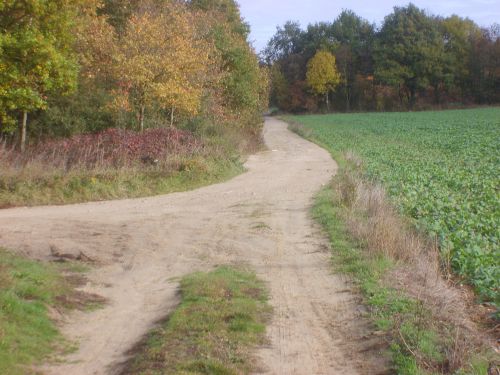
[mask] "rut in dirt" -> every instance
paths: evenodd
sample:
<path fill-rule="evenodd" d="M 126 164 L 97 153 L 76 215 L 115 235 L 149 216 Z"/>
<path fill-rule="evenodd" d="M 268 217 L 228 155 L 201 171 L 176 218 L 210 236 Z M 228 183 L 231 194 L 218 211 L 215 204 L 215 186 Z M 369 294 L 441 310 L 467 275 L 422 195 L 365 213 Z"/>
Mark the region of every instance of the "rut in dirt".
<path fill-rule="evenodd" d="M 227 182 L 192 191 L 148 198 L 53 207 L 21 208 L 0 211 L 0 246 L 4 246 L 34 258 L 51 259 L 55 250 L 67 253 L 83 254 L 98 265 L 88 275 L 89 281 L 82 290 L 101 295 L 110 302 L 102 309 L 91 312 L 74 312 L 64 318 L 62 329 L 65 336 L 79 345 L 79 349 L 55 364 L 45 366 L 42 371 L 48 374 L 119 374 L 127 358 L 127 353 L 154 325 L 174 308 L 177 302 L 175 278 L 197 270 L 207 270 L 219 264 L 248 264 L 268 285 L 274 313 L 268 329 L 269 345 L 256 351 L 257 374 L 373 374 L 385 372 L 386 364 L 380 353 L 379 341 L 369 335 L 370 328 L 362 318 L 363 309 L 347 281 L 331 272 L 328 242 L 310 217 L 309 212 L 314 194 L 335 175 L 337 167 L 328 152 L 288 131 L 286 123 L 273 119 L 265 119 L 264 137 L 268 150 L 251 156 L 246 163 L 247 172 Z"/>

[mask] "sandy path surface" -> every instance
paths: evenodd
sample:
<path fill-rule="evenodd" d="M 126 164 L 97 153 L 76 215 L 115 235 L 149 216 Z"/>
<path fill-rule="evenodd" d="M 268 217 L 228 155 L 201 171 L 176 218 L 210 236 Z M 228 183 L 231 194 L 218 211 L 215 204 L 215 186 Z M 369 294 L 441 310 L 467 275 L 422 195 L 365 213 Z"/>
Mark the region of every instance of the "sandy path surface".
<path fill-rule="evenodd" d="M 119 373 L 127 352 L 159 319 L 164 318 L 177 302 L 175 278 L 196 270 L 205 270 L 218 264 L 248 264 L 268 283 L 274 314 L 268 330 L 269 345 L 257 351 L 256 356 L 260 362 L 257 373 L 290 375 L 327 374 L 373 374 L 381 372 L 376 356 L 369 354 L 371 341 L 363 335 L 367 328 L 358 320 L 361 310 L 347 283 L 331 272 L 327 242 L 310 218 L 309 211 L 313 196 L 336 172 L 336 164 L 326 151 L 288 131 L 285 123 L 272 119 L 266 119 L 264 137 L 269 150 L 250 157 L 246 165 L 249 171 L 227 182 L 192 191 L 148 198 L 53 207 L 19 208 L 0 211 L 0 245 L 36 258 L 51 258 L 51 248 L 64 252 L 81 252 L 100 264 L 88 274 L 89 281 L 83 290 L 104 296 L 110 301 L 104 308 L 91 312 L 75 312 L 65 317 L 62 328 L 64 334 L 79 344 L 79 350 L 65 358 L 63 362 L 43 369 L 48 374 L 90 375 Z"/>

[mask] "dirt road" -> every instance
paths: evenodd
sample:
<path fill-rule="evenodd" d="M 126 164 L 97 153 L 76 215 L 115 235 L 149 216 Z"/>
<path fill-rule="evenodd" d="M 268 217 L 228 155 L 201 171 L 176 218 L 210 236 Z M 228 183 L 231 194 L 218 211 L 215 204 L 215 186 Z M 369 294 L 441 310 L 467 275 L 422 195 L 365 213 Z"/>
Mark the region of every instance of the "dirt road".
<path fill-rule="evenodd" d="M 118 373 L 129 349 L 160 319 L 164 317 L 177 303 L 175 278 L 196 270 L 204 270 L 219 264 L 248 264 L 269 284 L 274 316 L 268 330 L 269 345 L 255 353 L 260 362 L 258 373 L 291 375 L 328 374 L 371 374 L 379 372 L 375 357 L 367 360 L 366 347 L 370 343 L 363 335 L 364 327 L 357 320 L 360 309 L 346 282 L 331 272 L 327 242 L 310 218 L 309 211 L 313 196 L 335 173 L 337 166 L 326 151 L 288 131 L 285 123 L 272 119 L 266 119 L 264 137 L 269 150 L 249 157 L 247 164 L 248 172 L 227 182 L 192 191 L 142 199 L 114 201 L 55 207 L 21 208 L 0 211 L 0 245 L 37 258 L 50 258 L 52 251 L 82 253 L 100 264 L 89 273 L 89 281 L 83 290 L 105 296 L 109 302 L 104 308 L 90 312 L 75 312 L 66 317 L 62 329 L 65 335 L 78 343 L 79 349 L 59 364 L 44 368 L 45 373 L 81 375 Z"/>

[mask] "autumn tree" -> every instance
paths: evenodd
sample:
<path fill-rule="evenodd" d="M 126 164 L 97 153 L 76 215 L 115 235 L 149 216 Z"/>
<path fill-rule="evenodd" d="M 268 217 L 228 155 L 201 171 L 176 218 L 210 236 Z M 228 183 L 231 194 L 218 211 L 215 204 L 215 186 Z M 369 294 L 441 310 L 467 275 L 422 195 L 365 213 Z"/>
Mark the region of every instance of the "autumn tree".
<path fill-rule="evenodd" d="M 325 101 L 327 106 L 327 110 L 330 111 L 329 93 L 335 89 L 340 82 L 340 76 L 336 67 L 335 56 L 327 51 L 318 51 L 312 59 L 307 63 L 307 82 L 308 84 L 316 94 L 325 96 Z"/>
<path fill-rule="evenodd" d="M 116 57 L 117 74 L 120 78 L 120 89 L 117 93 L 117 101 L 122 107 L 136 110 L 138 114 L 139 129 L 143 130 L 146 109 L 154 104 L 169 111 L 172 124 L 175 111 L 193 115 L 197 113 L 203 92 L 203 86 L 205 74 L 210 63 L 209 58 L 210 44 L 197 38 L 194 21 L 183 5 L 170 3 L 157 8 L 152 4 L 144 9 L 141 13 L 132 15 L 121 39 Z"/>
<path fill-rule="evenodd" d="M 19 139 L 21 151 L 25 148 L 28 113 L 35 110 L 45 109 L 47 104 L 47 95 L 54 92 L 60 94 L 70 91 L 75 88 L 78 68 L 72 48 L 73 38 L 72 29 L 78 8 L 78 2 L 66 0 L 42 1 L 28 0 L 22 1 L 8 0 L 0 2 L 0 129 L 4 132 L 12 131 L 15 124 L 15 119 L 20 112 L 22 116 L 19 128 Z"/>
<path fill-rule="evenodd" d="M 282 27 L 278 27 L 276 34 L 272 37 L 263 53 L 263 58 L 269 63 L 278 65 L 285 81 L 290 90 L 282 102 L 281 108 L 292 111 L 301 111 L 315 107 L 310 105 L 315 101 L 307 91 L 306 79 L 307 63 L 318 51 L 327 51 L 335 55 L 338 70 L 342 77 L 342 90 L 337 90 L 338 105 L 342 107 L 341 100 L 345 103 L 344 109 L 349 110 L 353 105 L 362 103 L 364 93 L 360 88 L 360 82 L 364 82 L 367 78 L 373 75 L 373 69 L 372 46 L 375 33 L 374 26 L 351 11 L 345 9 L 333 22 L 321 22 L 308 25 L 306 30 L 301 30 L 300 25 L 294 22 L 288 22 Z M 279 80 L 275 82 L 274 78 L 281 78 L 273 75 L 272 85 L 284 86 Z"/>
<path fill-rule="evenodd" d="M 262 59 L 271 67 L 272 100 L 276 105 L 279 92 L 279 108 L 292 112 L 314 110 L 312 93 L 306 82 L 307 64 L 317 51 L 327 51 L 334 54 L 337 68 L 342 78 L 340 87 L 329 97 L 334 100 L 336 108 L 348 111 L 353 108 L 367 110 L 376 108 L 380 110 L 410 108 L 414 107 L 418 99 L 423 104 L 446 104 L 460 100 L 464 103 L 494 103 L 499 101 L 498 59 L 500 42 L 500 27 L 495 24 L 488 28 L 480 28 L 470 19 L 453 16 L 445 18 L 429 14 L 410 3 L 407 7 L 395 7 L 393 12 L 386 17 L 381 28 L 376 30 L 375 26 L 349 10 L 344 10 L 331 22 L 312 23 L 302 30 L 298 23 L 289 21 L 279 27 L 262 54 Z"/>
<path fill-rule="evenodd" d="M 123 33 L 126 27 L 127 23 L 130 18 L 137 10 L 138 5 L 141 1 L 121 0 L 103 0 L 102 4 L 96 9 L 98 15 L 107 17 L 109 23 L 119 34 Z"/>
<path fill-rule="evenodd" d="M 257 136 L 260 131 L 262 109 L 268 105 L 268 70 L 260 68 L 258 59 L 247 39 L 249 30 L 248 26 L 241 17 L 237 3 L 233 0 L 191 0 L 189 3 L 191 8 L 196 11 L 201 12 L 200 18 L 209 20 L 207 38 L 215 47 L 219 68 L 223 74 L 213 90 L 215 96 L 222 94 L 221 103 L 224 121 L 232 124 L 239 123 Z"/>
<path fill-rule="evenodd" d="M 108 17 L 99 11 L 104 4 L 99 0 L 85 0 L 80 7 L 78 18 L 74 30 L 75 40 L 74 47 L 80 67 L 80 73 L 83 78 L 97 78 L 102 79 L 111 75 L 113 60 L 117 52 L 117 35 L 113 28 Z"/>
<path fill-rule="evenodd" d="M 34 138 L 58 136 L 68 136 L 79 133 L 96 132 L 110 127 L 127 126 L 132 121 L 132 115 L 122 111 L 118 111 L 109 104 L 113 101 L 112 91 L 116 84 L 116 79 L 114 75 L 114 58 L 116 54 L 117 34 L 109 22 L 107 15 L 101 14 L 99 10 L 103 4 L 102 0 L 78 0 L 79 4 L 78 14 L 72 30 L 74 38 L 73 49 L 79 68 L 77 89 L 66 95 L 60 95 L 56 92 L 47 96 L 47 109 L 42 112 L 38 111 L 31 116 L 29 134 Z"/>

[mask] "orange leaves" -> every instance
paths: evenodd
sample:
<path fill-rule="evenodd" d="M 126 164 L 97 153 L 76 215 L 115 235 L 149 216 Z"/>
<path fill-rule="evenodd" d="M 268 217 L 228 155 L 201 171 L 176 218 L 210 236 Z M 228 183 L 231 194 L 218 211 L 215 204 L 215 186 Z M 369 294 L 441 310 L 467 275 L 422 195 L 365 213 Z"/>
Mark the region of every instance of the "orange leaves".
<path fill-rule="evenodd" d="M 129 94 L 134 97 L 130 100 L 140 106 L 148 106 L 154 103 L 163 108 L 169 109 L 175 107 L 177 112 L 196 114 L 199 107 L 205 81 L 210 64 L 209 57 L 211 49 L 210 45 L 199 38 L 192 16 L 184 6 L 177 4 L 163 4 L 160 9 L 148 9 L 139 14 L 134 14 L 130 19 L 119 44 L 116 56 L 116 75 L 122 81 L 127 83 L 131 88 Z"/>

